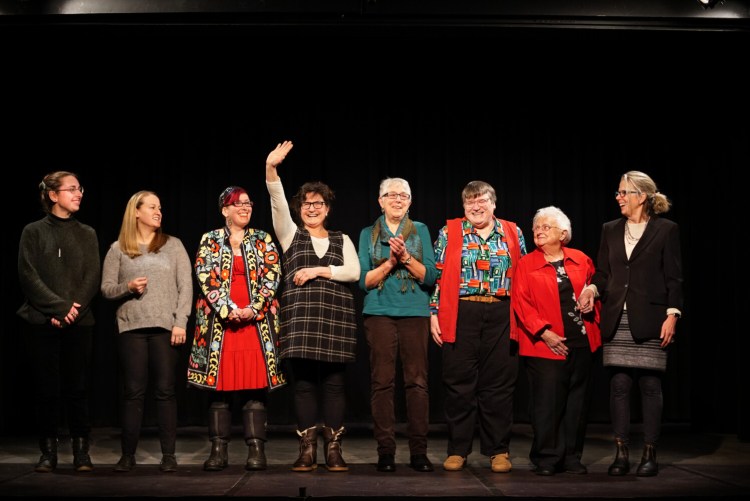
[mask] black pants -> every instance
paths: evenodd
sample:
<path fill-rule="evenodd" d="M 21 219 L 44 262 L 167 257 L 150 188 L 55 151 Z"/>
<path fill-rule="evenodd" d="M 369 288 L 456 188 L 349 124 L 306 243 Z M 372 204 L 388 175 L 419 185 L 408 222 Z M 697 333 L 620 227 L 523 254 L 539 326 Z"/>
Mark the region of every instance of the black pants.
<path fill-rule="evenodd" d="M 159 328 L 130 331 L 118 334 L 118 345 L 124 391 L 121 415 L 122 435 L 121 445 L 123 454 L 134 454 L 138 443 L 143 417 L 145 396 L 150 379 L 152 380 L 156 404 L 158 429 L 162 454 L 174 454 L 175 448 L 177 417 L 177 408 L 175 388 L 175 371 L 179 353 L 179 347 L 170 345 L 172 332 Z"/>
<path fill-rule="evenodd" d="M 510 341 L 510 301 L 490 303 L 459 301 L 456 342 L 443 344 L 443 381 L 445 392 L 445 414 L 449 432 L 447 454 L 465 456 L 471 453 L 476 424 L 479 424 L 480 451 L 482 455 L 491 456 L 508 451 L 513 421 L 513 396 L 518 370 L 517 343 Z"/>
<path fill-rule="evenodd" d="M 298 430 L 304 430 L 316 425 L 318 418 L 318 410 L 319 390 L 322 395 L 322 416 L 324 424 L 337 430 L 343 425 L 346 401 L 345 396 L 345 363 L 326 362 L 308 359 L 290 358 L 288 362 L 291 368 L 292 377 L 294 382 L 294 399 Z"/>
<path fill-rule="evenodd" d="M 590 387 L 590 379 L 593 356 L 588 347 L 571 349 L 566 360 L 556 360 L 537 357 L 523 357 L 529 378 L 531 392 L 530 405 L 530 417 L 534 435 L 529 456 L 532 463 L 538 466 L 559 467 L 578 464 L 581 460 L 586 430 Z"/>
<path fill-rule="evenodd" d="M 88 396 L 89 390 L 93 327 L 73 326 L 61 329 L 47 325 L 27 325 L 26 334 L 33 370 L 35 412 L 39 438 L 58 438 L 58 426 L 66 422 L 72 437 L 88 437 L 90 432 L 90 421 Z"/>

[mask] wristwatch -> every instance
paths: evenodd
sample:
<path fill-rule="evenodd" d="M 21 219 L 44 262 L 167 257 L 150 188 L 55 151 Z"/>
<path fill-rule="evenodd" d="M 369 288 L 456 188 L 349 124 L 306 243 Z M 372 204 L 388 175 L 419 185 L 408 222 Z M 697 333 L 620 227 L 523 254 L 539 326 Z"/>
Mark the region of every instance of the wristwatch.
<path fill-rule="evenodd" d="M 404 265 L 408 265 L 410 264 L 412 260 L 412 256 L 410 254 L 409 256 L 403 263 Z"/>
<path fill-rule="evenodd" d="M 679 319 L 681 318 L 681 314 L 676 312 L 671 313 L 669 314 L 672 315 L 676 318 Z"/>

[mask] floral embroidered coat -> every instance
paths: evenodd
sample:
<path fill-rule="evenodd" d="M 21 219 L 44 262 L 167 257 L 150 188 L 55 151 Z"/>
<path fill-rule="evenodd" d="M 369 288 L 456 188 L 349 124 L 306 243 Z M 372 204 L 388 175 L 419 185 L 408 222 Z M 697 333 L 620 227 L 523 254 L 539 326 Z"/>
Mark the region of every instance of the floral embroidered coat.
<path fill-rule="evenodd" d="M 230 312 L 237 308 L 251 307 L 254 312 L 261 345 L 264 349 L 269 391 L 286 385 L 286 378 L 279 366 L 277 353 L 279 326 L 277 315 L 279 307 L 275 296 L 281 280 L 281 270 L 279 252 L 270 235 L 262 230 L 247 228 L 240 248 L 247 267 L 247 285 L 252 305 L 236 305 L 230 297 L 230 290 L 233 255 L 229 239 L 229 232 L 225 227 L 204 234 L 201 240 L 194 267 L 200 290 L 196 305 L 195 332 L 188 367 L 187 383 L 200 388 L 215 390 L 218 379 L 225 323 Z"/>

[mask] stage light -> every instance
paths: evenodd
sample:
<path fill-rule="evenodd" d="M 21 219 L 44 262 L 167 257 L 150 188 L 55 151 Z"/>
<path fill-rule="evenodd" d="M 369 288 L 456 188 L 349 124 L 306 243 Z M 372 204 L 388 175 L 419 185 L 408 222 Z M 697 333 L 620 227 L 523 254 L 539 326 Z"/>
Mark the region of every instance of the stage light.
<path fill-rule="evenodd" d="M 714 8 L 716 4 L 717 4 L 722 0 L 698 0 L 698 1 L 704 9 Z"/>

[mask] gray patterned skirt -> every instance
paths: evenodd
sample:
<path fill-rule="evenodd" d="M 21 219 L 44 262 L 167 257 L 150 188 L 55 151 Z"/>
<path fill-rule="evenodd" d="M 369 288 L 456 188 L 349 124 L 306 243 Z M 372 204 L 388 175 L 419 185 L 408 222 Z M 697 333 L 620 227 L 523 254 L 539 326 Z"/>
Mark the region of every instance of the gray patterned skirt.
<path fill-rule="evenodd" d="M 614 337 L 603 345 L 603 365 L 647 369 L 661 371 L 666 371 L 667 365 L 667 351 L 660 346 L 661 339 L 651 339 L 641 343 L 635 343 L 629 328 L 627 310 L 624 310 Z"/>

